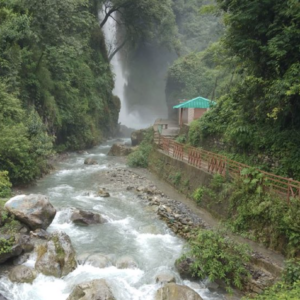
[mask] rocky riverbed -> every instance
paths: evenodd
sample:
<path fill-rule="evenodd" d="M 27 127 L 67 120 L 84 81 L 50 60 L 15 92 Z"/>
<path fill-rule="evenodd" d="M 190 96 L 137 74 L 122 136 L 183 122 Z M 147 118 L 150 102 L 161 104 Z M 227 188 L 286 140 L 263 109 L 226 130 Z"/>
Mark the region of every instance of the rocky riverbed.
<path fill-rule="evenodd" d="M 218 286 L 198 281 L 194 282 L 184 280 L 183 273 L 181 279 L 175 267 L 175 260 L 180 256 L 185 240 L 190 238 L 196 228 L 209 229 L 215 226 L 204 212 L 200 212 L 183 196 L 171 190 L 169 185 L 161 182 L 146 170 L 125 167 L 125 159 L 105 156 L 111 146 L 108 144 L 95 149 L 93 153 L 68 154 L 63 161 L 58 162 L 57 169 L 53 174 L 47 176 L 31 188 L 21 193 L 45 193 L 54 204 L 57 211 L 55 219 L 48 229 L 22 229 L 26 237 L 25 242 L 34 246 L 36 254 L 31 254 L 30 246 L 21 256 L 14 259 L 14 264 L 22 267 L 15 272 L 10 265 L 5 273 L 5 264 L 1 268 L 5 278 L 9 277 L 11 281 L 26 282 L 28 277 L 33 282 L 28 294 L 31 298 L 21 298 L 25 287 L 12 284 L 8 279 L 4 279 L 4 291 L 10 290 L 9 294 L 12 300 L 35 300 L 48 299 L 40 289 L 35 296 L 36 284 L 42 284 L 49 288 L 53 285 L 52 276 L 57 277 L 55 284 L 59 285 L 57 299 L 76 299 L 76 293 L 92 293 L 94 285 L 100 280 L 104 296 L 115 295 L 117 300 L 146 299 L 153 300 L 160 286 L 169 283 L 175 282 L 181 286 L 186 285 L 205 299 L 227 299 Z M 253 276 L 247 287 L 248 291 L 258 293 L 275 280 L 276 265 L 272 271 L 272 261 L 254 250 L 252 257 L 253 263 L 249 267 Z M 63 261 L 61 252 L 68 252 L 73 246 L 77 253 L 69 252 L 70 261 Z M 177 291 L 178 285 L 159 290 L 163 296 L 167 290 Z M 57 235 L 57 230 L 65 232 Z M 49 262 L 49 258 L 54 259 L 54 263 Z M 15 275 L 20 272 L 21 279 Z M 93 164 L 84 164 L 89 160 Z M 68 246 L 68 237 L 70 237 L 70 246 Z M 64 272 L 64 265 L 69 270 Z M 178 238 L 171 234 L 170 229 Z M 77 285 L 77 292 L 73 292 Z"/>
<path fill-rule="evenodd" d="M 105 155 L 110 147 L 110 143 L 100 146 L 87 153 L 67 155 L 65 160 L 58 163 L 56 171 L 39 181 L 36 185 L 21 192 L 21 194 L 43 195 L 42 199 L 48 198 L 56 211 L 55 218 L 48 228 L 49 222 L 45 222 L 46 216 L 41 210 L 41 220 L 36 220 L 34 224 L 18 217 L 21 223 L 20 231 L 25 238 L 26 249 L 21 245 L 20 251 L 1 266 L 0 296 L 10 300 L 47 300 L 54 297 L 58 300 L 81 299 L 82 295 L 86 295 L 86 299 L 94 299 L 92 295 L 101 295 L 100 299 L 133 300 L 144 300 L 179 299 L 172 295 L 178 294 L 183 299 L 194 299 L 215 300 L 224 299 L 224 295 L 215 291 L 211 291 L 200 281 L 193 282 L 181 278 L 174 265 L 175 261 L 182 253 L 184 242 L 179 236 L 188 237 L 189 229 L 207 225 L 186 207 L 157 189 L 150 180 L 126 167 L 123 160 Z M 92 158 L 96 163 L 84 164 L 87 158 Z M 178 233 L 178 237 L 171 232 L 170 228 Z M 24 200 L 24 195 L 16 198 Z M 14 210 L 10 213 L 18 216 Z M 35 219 L 35 212 L 30 219 Z M 166 219 L 166 224 L 159 219 Z"/>

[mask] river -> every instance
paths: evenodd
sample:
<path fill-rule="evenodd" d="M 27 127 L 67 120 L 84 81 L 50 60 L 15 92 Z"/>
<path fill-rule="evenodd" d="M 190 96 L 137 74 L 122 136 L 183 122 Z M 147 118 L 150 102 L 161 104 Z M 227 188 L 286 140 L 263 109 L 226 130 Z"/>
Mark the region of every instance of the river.
<path fill-rule="evenodd" d="M 0 293 L 10 300 L 65 300 L 71 292 L 75 285 L 82 282 L 103 278 L 107 280 L 117 300 L 153 300 L 156 291 L 160 286 L 155 283 L 155 277 L 159 274 L 166 272 L 171 273 L 175 276 L 177 283 L 190 286 L 205 299 L 218 300 L 224 297 L 216 293 L 212 293 L 200 282 L 194 283 L 182 280 L 174 267 L 174 263 L 183 251 L 184 241 L 174 235 L 158 217 L 156 213 L 140 199 L 134 191 L 128 191 L 124 185 L 117 180 L 108 182 L 104 175 L 109 171 L 116 172 L 129 170 L 121 160 L 106 155 L 110 147 L 114 141 L 112 140 L 90 150 L 89 153 L 83 154 L 72 153 L 64 160 L 57 164 L 55 172 L 46 176 L 23 193 L 39 193 L 47 195 L 58 211 L 53 222 L 47 230 L 48 232 L 63 231 L 70 236 L 78 257 L 83 254 L 101 253 L 111 258 L 112 262 L 123 256 L 131 256 L 136 262 L 139 267 L 132 269 L 118 269 L 114 265 L 104 268 L 97 268 L 90 265 L 80 265 L 70 274 L 60 279 L 40 274 L 32 284 L 19 284 L 11 283 L 7 278 L 2 277 L 0 283 Z M 68 220 L 69 207 L 75 207 L 100 213 L 109 221 L 104 224 L 99 224 L 86 227 L 75 225 Z M 112 197 L 104 198 L 97 196 L 97 190 L 105 186 L 110 193 Z M 100 163 L 92 166 L 85 165 L 83 160 L 88 157 L 92 157 Z M 35 257 L 31 256 L 25 264 L 34 267 Z"/>

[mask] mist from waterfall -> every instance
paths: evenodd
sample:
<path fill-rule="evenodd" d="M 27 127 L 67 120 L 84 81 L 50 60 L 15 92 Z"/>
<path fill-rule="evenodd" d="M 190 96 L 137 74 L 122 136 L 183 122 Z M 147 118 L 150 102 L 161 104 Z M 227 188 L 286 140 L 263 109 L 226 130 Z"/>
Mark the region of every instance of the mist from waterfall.
<path fill-rule="evenodd" d="M 119 123 L 128 127 L 137 129 L 147 127 L 153 124 L 156 118 L 166 118 L 168 113 L 165 97 L 165 81 L 168 64 L 173 60 L 173 56 L 165 50 L 157 49 L 155 47 L 147 45 L 143 45 L 138 47 L 128 56 L 123 49 L 117 52 L 112 59 L 110 63 L 115 77 L 115 85 L 113 93 L 120 98 L 121 104 L 121 109 L 119 117 Z M 108 53 L 112 53 L 121 42 L 122 38 L 115 20 L 117 15 L 112 16 L 107 21 L 103 27 Z M 100 19 L 103 19 L 103 12 L 100 12 Z"/>

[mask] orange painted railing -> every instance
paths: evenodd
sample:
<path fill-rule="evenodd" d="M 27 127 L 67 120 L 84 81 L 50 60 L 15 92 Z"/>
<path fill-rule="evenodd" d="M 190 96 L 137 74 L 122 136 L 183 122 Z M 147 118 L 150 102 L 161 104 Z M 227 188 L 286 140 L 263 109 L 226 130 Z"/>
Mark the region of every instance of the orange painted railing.
<path fill-rule="evenodd" d="M 201 149 L 192 147 L 188 147 L 171 139 L 160 136 L 159 141 L 159 148 L 169 155 L 175 158 L 188 163 L 198 168 L 205 170 L 210 173 L 215 174 L 219 174 L 223 176 L 229 176 L 233 178 L 237 176 L 241 176 L 241 171 L 246 168 L 250 168 L 250 166 L 238 162 L 221 155 Z M 283 177 L 257 169 L 261 173 L 264 175 L 264 179 L 267 183 L 268 189 L 272 190 L 285 197 L 288 203 L 291 197 L 300 197 L 300 182 L 292 179 Z"/>

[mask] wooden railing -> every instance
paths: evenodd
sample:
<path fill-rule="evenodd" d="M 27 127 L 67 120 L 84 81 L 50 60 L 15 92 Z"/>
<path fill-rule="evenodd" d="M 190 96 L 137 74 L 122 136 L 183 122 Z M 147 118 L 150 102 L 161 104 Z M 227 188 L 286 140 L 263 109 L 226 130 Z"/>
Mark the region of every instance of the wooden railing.
<path fill-rule="evenodd" d="M 219 174 L 223 176 L 234 178 L 238 176 L 242 176 L 241 171 L 246 168 L 252 168 L 249 166 L 230 159 L 225 156 L 194 147 L 189 147 L 170 139 L 160 136 L 159 139 L 159 148 L 169 155 L 177 159 L 185 162 L 213 174 Z M 283 177 L 257 169 L 261 173 L 265 176 L 262 179 L 266 181 L 268 189 L 272 190 L 281 195 L 289 202 L 291 197 L 300 197 L 300 182 L 292 179 Z"/>

